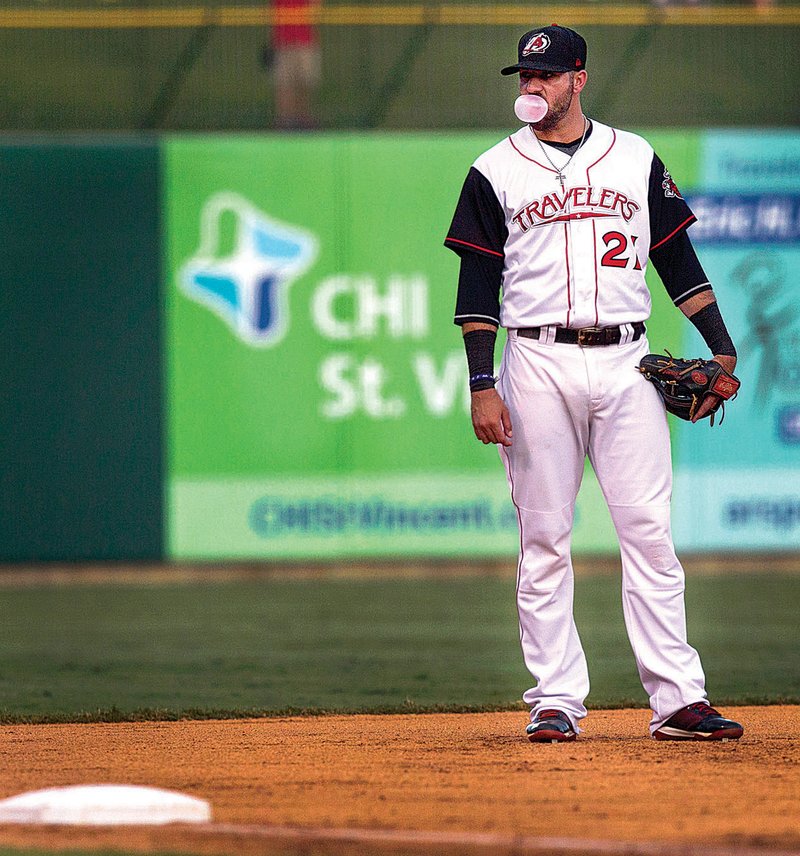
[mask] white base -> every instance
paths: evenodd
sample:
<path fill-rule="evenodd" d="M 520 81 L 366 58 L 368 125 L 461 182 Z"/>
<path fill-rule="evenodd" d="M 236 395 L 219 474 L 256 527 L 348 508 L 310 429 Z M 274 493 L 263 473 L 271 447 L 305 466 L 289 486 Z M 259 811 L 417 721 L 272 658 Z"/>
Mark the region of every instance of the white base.
<path fill-rule="evenodd" d="M 208 802 L 181 793 L 148 787 L 124 785 L 85 785 L 55 788 L 25 793 L 0 801 L 0 823 L 36 824 L 95 825 L 160 825 L 170 823 L 198 823 L 211 821 L 211 810 Z"/>

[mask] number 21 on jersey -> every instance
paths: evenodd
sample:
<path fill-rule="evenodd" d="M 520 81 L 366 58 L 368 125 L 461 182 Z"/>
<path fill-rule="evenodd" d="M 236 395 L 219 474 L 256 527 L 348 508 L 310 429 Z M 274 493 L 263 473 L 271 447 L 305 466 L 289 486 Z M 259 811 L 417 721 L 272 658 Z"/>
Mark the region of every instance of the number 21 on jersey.
<path fill-rule="evenodd" d="M 607 249 L 601 260 L 601 265 L 606 267 L 625 268 L 633 261 L 633 270 L 642 270 L 638 256 L 635 251 L 635 246 L 638 236 L 631 236 L 630 241 L 626 235 L 617 231 L 609 231 L 601 237 Z"/>

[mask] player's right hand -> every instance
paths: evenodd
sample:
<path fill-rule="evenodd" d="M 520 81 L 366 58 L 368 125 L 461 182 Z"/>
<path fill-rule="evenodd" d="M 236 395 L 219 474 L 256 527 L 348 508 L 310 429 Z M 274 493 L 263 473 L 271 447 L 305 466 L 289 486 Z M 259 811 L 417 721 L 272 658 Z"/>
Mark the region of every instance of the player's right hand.
<path fill-rule="evenodd" d="M 485 444 L 500 444 L 506 447 L 512 445 L 512 426 L 509 411 L 496 389 L 492 388 L 471 393 L 471 410 L 472 422 L 476 437 Z"/>

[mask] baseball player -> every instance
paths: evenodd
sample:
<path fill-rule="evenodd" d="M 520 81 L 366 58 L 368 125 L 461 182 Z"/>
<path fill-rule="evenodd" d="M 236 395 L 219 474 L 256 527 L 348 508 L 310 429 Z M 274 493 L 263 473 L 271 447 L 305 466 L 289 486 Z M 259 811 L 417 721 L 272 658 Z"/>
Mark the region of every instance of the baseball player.
<path fill-rule="evenodd" d="M 683 570 L 675 554 L 670 531 L 671 460 L 667 421 L 662 398 L 635 367 L 649 350 L 644 325 L 652 306 L 644 275 L 650 258 L 675 304 L 695 325 L 716 359 L 729 372 L 735 368 L 736 352 L 686 230 L 695 219 L 661 160 L 644 139 L 585 117 L 580 96 L 587 81 L 585 41 L 577 32 L 555 25 L 532 30 L 519 39 L 517 63 L 501 70 L 504 75 L 518 73 L 520 95 L 541 107 L 544 114 L 478 157 L 467 175 L 445 244 L 461 257 L 455 323 L 462 327 L 470 376 L 473 427 L 478 440 L 499 445 L 518 519 L 521 539 L 516 591 L 524 662 L 537 683 L 522 696 L 532 710 L 526 736 L 533 742 L 573 741 L 587 712 L 583 702 L 590 688 L 587 666 L 573 617 L 573 572 L 569 550 L 574 508 L 587 454 L 597 476 L 619 538 L 622 560 L 624 618 L 640 676 L 652 708 L 651 734 L 658 739 L 738 739 L 744 730 L 709 706 L 700 659 L 686 639 Z M 507 327 L 507 341 L 497 379 L 493 365 L 497 326 Z M 708 399 L 692 420 L 702 419 L 715 401 Z"/>

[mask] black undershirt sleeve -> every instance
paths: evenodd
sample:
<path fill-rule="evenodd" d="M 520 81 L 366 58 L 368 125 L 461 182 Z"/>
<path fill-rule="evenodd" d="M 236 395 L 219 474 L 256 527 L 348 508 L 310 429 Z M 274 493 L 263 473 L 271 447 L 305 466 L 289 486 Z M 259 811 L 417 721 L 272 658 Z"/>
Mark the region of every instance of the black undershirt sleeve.
<path fill-rule="evenodd" d="M 694 295 L 712 289 L 688 236 L 687 229 L 696 219 L 660 158 L 654 152 L 651 164 L 648 197 L 650 219 L 651 241 L 649 256 L 666 289 L 677 307 Z"/>
<path fill-rule="evenodd" d="M 499 325 L 500 293 L 504 261 L 504 249 L 508 234 L 503 209 L 488 179 L 473 166 L 467 175 L 445 243 L 446 246 L 458 254 L 461 260 L 454 322 L 459 325 L 472 321 Z"/>
<path fill-rule="evenodd" d="M 465 251 L 470 251 L 502 259 L 508 234 L 502 207 L 489 180 L 475 167 L 471 167 L 465 180 L 447 236 L 444 243 L 448 247 L 459 254 Z"/>
<path fill-rule="evenodd" d="M 683 229 L 669 241 L 658 248 L 650 251 L 650 258 L 674 304 L 678 306 L 691 297 L 704 291 L 711 290 L 711 285 L 696 254 L 687 232 Z"/>
<path fill-rule="evenodd" d="M 485 256 L 472 252 L 460 253 L 461 260 L 454 321 L 458 326 L 468 322 L 479 322 L 500 325 L 500 289 L 504 260 Z"/>
<path fill-rule="evenodd" d="M 695 216 L 683 198 L 673 179 L 658 155 L 654 153 L 651 163 L 648 192 L 648 202 L 650 225 L 650 251 L 657 249 L 671 240 L 695 221 Z"/>
<path fill-rule="evenodd" d="M 695 295 L 709 291 L 712 287 L 692 246 L 687 229 L 696 219 L 659 157 L 654 153 L 651 168 L 648 200 L 650 208 L 651 242 L 649 256 L 673 302 L 679 307 Z M 715 300 L 689 316 L 713 354 L 736 356 L 736 350 L 722 318 L 719 308 Z"/>

